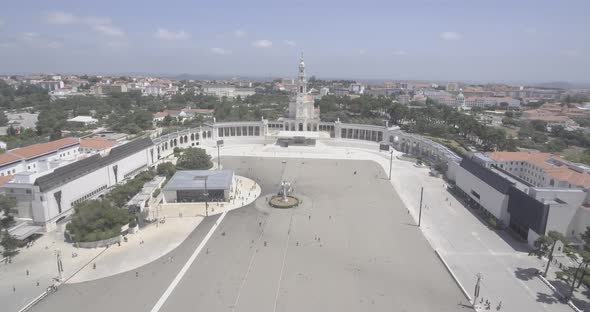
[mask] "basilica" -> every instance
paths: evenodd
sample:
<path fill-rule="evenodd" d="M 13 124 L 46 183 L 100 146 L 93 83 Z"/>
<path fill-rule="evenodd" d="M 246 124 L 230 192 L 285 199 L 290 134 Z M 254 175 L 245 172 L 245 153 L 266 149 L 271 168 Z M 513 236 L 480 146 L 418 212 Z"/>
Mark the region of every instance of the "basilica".
<path fill-rule="evenodd" d="M 318 131 L 320 119 L 319 120 L 320 113 L 319 108 L 314 108 L 314 101 L 312 96 L 307 91 L 307 82 L 305 72 L 305 65 L 302 54 L 300 59 L 297 83 L 297 91 L 295 96 L 289 101 L 289 107 L 288 118 L 284 118 L 284 131 Z"/>

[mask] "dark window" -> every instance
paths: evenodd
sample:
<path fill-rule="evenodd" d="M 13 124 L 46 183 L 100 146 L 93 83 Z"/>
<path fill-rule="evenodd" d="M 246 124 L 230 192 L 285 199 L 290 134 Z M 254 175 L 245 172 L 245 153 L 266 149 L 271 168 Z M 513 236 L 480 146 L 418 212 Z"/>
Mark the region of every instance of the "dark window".
<path fill-rule="evenodd" d="M 471 189 L 471 194 L 478 199 L 480 199 L 480 195 L 476 192 L 472 190 Z"/>

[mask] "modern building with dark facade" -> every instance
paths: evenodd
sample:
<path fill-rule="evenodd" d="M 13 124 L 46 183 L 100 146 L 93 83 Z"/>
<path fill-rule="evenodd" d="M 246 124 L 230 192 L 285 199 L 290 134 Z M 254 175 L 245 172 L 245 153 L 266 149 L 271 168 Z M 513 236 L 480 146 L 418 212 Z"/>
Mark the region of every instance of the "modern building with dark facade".
<path fill-rule="evenodd" d="M 163 189 L 164 197 L 167 203 L 218 201 L 225 202 L 229 201 L 234 188 L 235 180 L 234 172 L 230 170 L 179 170 L 173 176 Z"/>
<path fill-rule="evenodd" d="M 509 228 L 531 244 L 540 236 L 552 230 L 557 231 L 576 241 L 590 223 L 590 210 L 588 206 L 588 193 L 586 189 L 578 188 L 538 187 L 503 169 L 492 159 L 483 154 L 475 154 L 462 159 L 458 167 L 454 168 L 456 187 L 470 205 L 484 210 L 487 216 L 496 218 L 498 222 Z"/>

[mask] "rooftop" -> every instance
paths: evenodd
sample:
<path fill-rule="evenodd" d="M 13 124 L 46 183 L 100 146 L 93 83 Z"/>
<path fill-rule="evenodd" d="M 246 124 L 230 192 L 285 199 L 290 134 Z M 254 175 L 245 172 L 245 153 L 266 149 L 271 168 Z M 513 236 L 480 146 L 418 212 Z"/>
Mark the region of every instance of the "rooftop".
<path fill-rule="evenodd" d="M 84 148 L 88 148 L 100 150 L 107 149 L 112 147 L 116 145 L 116 142 L 100 137 L 94 137 L 90 138 L 82 139 L 80 141 L 80 147 Z"/>
<path fill-rule="evenodd" d="M 164 189 L 169 191 L 193 189 L 205 189 L 205 180 L 208 189 L 227 189 L 231 186 L 232 180 L 234 174 L 232 170 L 178 170 L 175 174 L 164 188 Z"/>
<path fill-rule="evenodd" d="M 79 139 L 75 138 L 64 138 L 58 140 L 45 143 L 34 144 L 32 145 L 7 151 L 5 154 L 0 155 L 0 166 L 14 162 L 21 159 L 28 159 L 33 158 L 56 151 L 63 148 L 79 144 Z"/>
<path fill-rule="evenodd" d="M 543 169 L 548 175 L 559 181 L 565 181 L 573 185 L 585 187 L 590 187 L 590 175 L 581 168 L 578 170 L 572 169 L 577 167 L 576 165 L 565 160 L 555 155 L 549 153 L 527 151 L 523 152 L 493 152 L 488 154 L 489 157 L 496 161 L 525 161 Z"/>

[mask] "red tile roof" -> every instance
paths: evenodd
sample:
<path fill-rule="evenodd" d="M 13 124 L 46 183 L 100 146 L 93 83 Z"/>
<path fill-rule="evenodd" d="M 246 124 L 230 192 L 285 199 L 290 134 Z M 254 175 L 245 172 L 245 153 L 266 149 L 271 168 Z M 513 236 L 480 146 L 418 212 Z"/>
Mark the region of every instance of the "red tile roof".
<path fill-rule="evenodd" d="M 31 158 L 52 152 L 67 146 L 73 145 L 79 143 L 79 138 L 63 138 L 58 140 L 46 143 L 36 144 L 8 151 L 8 153 L 19 156 L 25 158 Z"/>
<path fill-rule="evenodd" d="M 2 186 L 10 181 L 14 176 L 12 175 L 8 175 L 6 176 L 0 176 L 0 186 Z"/>
<path fill-rule="evenodd" d="M 35 144 L 28 146 L 7 151 L 5 154 L 0 155 L 0 165 L 4 165 L 15 161 L 15 160 L 32 158 L 56 151 L 62 148 L 73 145 L 79 143 L 79 139 L 75 138 L 65 138 L 46 143 Z"/>
<path fill-rule="evenodd" d="M 553 158 L 565 164 L 571 164 L 571 163 L 555 155 L 549 153 L 535 152 L 492 152 L 487 155 L 496 161 L 525 161 L 543 169 L 547 174 L 557 180 L 566 181 L 570 184 L 585 187 L 590 187 L 590 174 L 583 172 L 579 172 L 570 168 L 567 165 L 557 166 L 547 161 Z"/>
<path fill-rule="evenodd" d="M 113 147 L 117 143 L 112 141 L 101 137 L 92 137 L 94 138 L 81 139 L 80 142 L 80 147 L 85 148 L 90 148 L 94 149 L 101 150 Z"/>
<path fill-rule="evenodd" d="M 21 157 L 9 153 L 5 153 L 0 155 L 0 165 L 8 164 L 21 159 Z"/>

